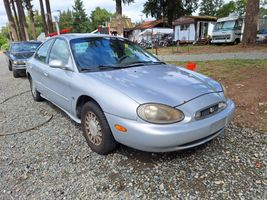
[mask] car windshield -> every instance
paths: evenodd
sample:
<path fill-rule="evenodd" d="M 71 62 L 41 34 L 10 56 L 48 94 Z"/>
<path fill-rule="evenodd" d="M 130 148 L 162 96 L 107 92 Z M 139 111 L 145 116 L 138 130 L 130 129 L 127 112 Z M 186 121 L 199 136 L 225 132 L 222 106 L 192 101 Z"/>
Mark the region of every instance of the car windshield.
<path fill-rule="evenodd" d="M 84 38 L 72 39 L 70 42 L 71 47 L 75 61 L 80 70 L 92 70 L 101 68 L 104 69 L 113 69 L 127 67 L 131 67 L 139 65 L 146 63 L 159 63 L 158 59 L 137 45 L 129 41 L 122 38 L 102 37 L 94 37 L 92 38 Z"/>
<path fill-rule="evenodd" d="M 216 31 L 221 30 L 233 30 L 236 26 L 236 22 L 234 19 L 233 21 L 229 21 L 221 22 L 216 23 L 214 30 Z"/>
<path fill-rule="evenodd" d="M 33 52 L 39 47 L 41 43 L 35 42 L 37 43 L 31 42 L 26 42 L 22 43 L 13 43 L 11 46 L 11 47 L 10 51 L 13 52 Z"/>

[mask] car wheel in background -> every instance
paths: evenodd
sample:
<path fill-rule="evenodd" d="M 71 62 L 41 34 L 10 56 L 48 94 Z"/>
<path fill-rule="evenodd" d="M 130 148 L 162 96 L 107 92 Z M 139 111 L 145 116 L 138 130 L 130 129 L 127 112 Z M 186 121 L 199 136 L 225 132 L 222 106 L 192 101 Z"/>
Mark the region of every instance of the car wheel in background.
<path fill-rule="evenodd" d="M 9 60 L 8 64 L 9 62 L 8 67 L 9 71 L 12 71 L 12 64 Z"/>
<path fill-rule="evenodd" d="M 34 100 L 38 102 L 41 101 L 43 101 L 43 97 L 42 99 L 40 92 L 38 92 L 35 86 L 35 84 L 32 80 L 30 76 L 29 78 L 30 84 L 31 93 Z"/>
<path fill-rule="evenodd" d="M 93 151 L 99 154 L 107 154 L 114 150 L 116 147 L 117 143 L 114 138 L 110 129 L 107 121 L 103 112 L 99 106 L 96 103 L 92 102 L 88 102 L 83 105 L 81 116 L 82 116 L 82 126 L 84 137 L 85 137 L 88 144 L 92 150 Z"/>

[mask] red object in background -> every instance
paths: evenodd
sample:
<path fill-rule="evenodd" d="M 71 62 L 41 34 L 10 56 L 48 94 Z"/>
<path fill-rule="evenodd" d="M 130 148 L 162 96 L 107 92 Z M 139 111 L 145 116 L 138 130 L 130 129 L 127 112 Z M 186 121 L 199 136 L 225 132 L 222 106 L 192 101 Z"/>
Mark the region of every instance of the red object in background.
<path fill-rule="evenodd" d="M 196 71 L 196 63 L 192 62 L 188 62 L 190 63 L 187 63 L 187 69 L 189 70 Z"/>
<path fill-rule="evenodd" d="M 60 34 L 65 34 L 70 32 L 71 30 L 71 28 L 66 28 L 68 29 L 64 29 L 60 30 Z M 57 32 L 54 32 L 49 34 L 47 35 L 51 37 L 58 35 Z"/>

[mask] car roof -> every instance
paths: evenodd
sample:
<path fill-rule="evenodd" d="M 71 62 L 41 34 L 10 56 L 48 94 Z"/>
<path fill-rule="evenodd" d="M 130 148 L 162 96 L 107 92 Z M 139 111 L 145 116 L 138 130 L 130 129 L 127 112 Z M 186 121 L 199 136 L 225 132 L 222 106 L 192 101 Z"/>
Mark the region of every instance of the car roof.
<path fill-rule="evenodd" d="M 82 38 L 88 38 L 92 37 L 90 38 L 101 37 L 99 38 L 104 37 L 119 38 L 123 38 L 121 37 L 115 36 L 104 34 L 100 34 L 84 33 L 73 33 L 69 34 L 62 34 L 58 36 L 52 37 L 53 38 L 63 38 L 69 41 L 73 39 Z"/>

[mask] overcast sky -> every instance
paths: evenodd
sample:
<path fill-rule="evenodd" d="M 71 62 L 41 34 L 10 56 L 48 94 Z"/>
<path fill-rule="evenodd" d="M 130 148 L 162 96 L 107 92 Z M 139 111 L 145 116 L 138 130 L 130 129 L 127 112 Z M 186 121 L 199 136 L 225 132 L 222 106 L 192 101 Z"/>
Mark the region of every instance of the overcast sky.
<path fill-rule="evenodd" d="M 146 0 L 135 0 L 135 3 L 133 3 L 129 5 L 123 5 L 123 14 L 131 18 L 133 22 L 137 22 L 140 21 L 143 8 L 143 5 Z M 115 12 L 115 0 L 83 0 L 84 5 L 87 13 L 89 17 L 92 10 L 99 6 L 99 7 L 104 8 L 110 12 Z M 54 10 L 64 10 L 71 9 L 74 4 L 74 0 L 50 0 L 51 8 L 52 12 Z M 7 23 L 7 19 L 5 9 L 2 0 L 0 0 L 0 27 L 1 27 Z M 33 0 L 34 9 L 36 9 L 40 10 L 39 7 L 39 0 Z M 145 15 L 143 15 L 143 18 L 145 18 Z"/>

